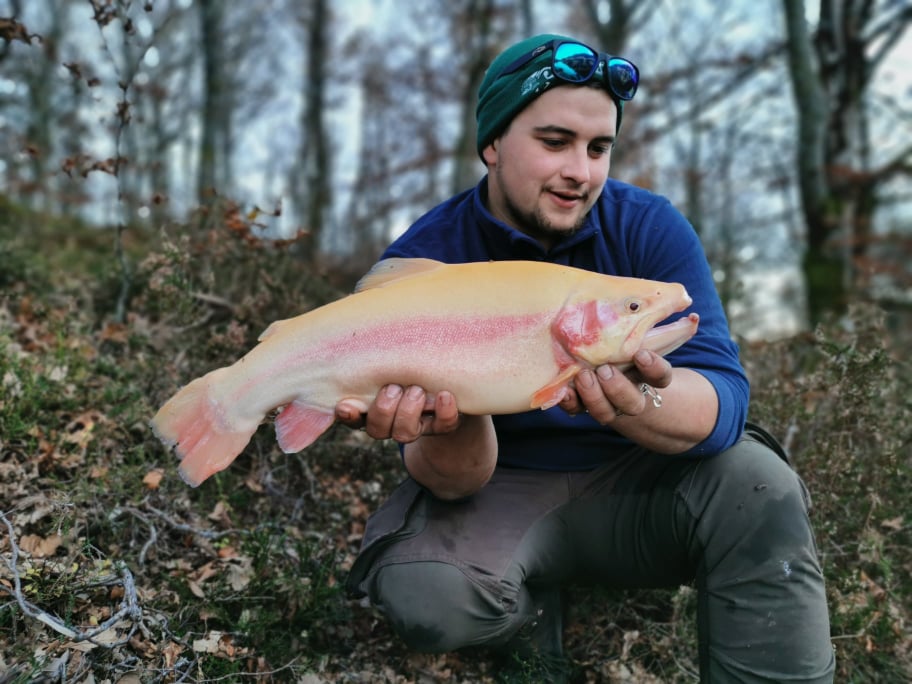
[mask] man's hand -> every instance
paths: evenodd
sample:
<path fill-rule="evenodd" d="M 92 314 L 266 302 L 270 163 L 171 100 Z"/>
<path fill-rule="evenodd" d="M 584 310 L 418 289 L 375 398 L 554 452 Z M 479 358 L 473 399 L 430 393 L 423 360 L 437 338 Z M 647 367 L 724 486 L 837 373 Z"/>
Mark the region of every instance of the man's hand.
<path fill-rule="evenodd" d="M 611 365 L 601 365 L 594 371 L 586 369 L 577 374 L 574 383 L 576 389 L 571 389 L 560 403 L 561 407 L 570 414 L 587 412 L 601 424 L 609 424 L 622 419 L 626 416 L 639 416 L 653 399 L 641 392 L 643 382 L 655 388 L 665 388 L 671 383 L 673 372 L 671 364 L 653 351 L 641 350 L 634 356 L 634 366 L 623 374 Z"/>
<path fill-rule="evenodd" d="M 441 391 L 434 395 L 428 395 L 424 389 L 415 385 L 404 388 L 398 385 L 392 384 L 381 388 L 365 415 L 357 402 L 342 400 L 336 406 L 336 420 L 353 428 L 363 428 L 368 435 L 376 439 L 393 439 L 401 443 L 413 442 L 423 435 L 442 434 L 451 432 L 459 426 L 460 418 L 454 397 L 449 391 Z"/>
<path fill-rule="evenodd" d="M 354 428 L 363 428 L 368 435 L 377 439 L 391 438 L 405 445 L 404 458 L 406 468 L 412 477 L 440 499 L 458 499 L 473 494 L 488 481 L 497 463 L 497 441 L 491 416 L 460 416 L 453 394 L 445 390 L 429 396 L 422 387 L 389 385 L 382 388 L 364 414 L 360 402 L 342 400 L 336 406 L 336 420 Z"/>

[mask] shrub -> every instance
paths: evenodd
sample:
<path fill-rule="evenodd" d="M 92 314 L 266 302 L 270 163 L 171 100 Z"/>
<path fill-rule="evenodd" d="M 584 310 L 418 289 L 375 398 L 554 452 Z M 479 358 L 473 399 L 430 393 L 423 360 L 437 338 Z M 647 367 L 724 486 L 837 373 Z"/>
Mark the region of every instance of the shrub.
<path fill-rule="evenodd" d="M 783 439 L 795 466 L 811 490 L 814 507 L 812 515 L 827 584 L 833 637 L 838 661 L 837 681 L 904 681 L 912 672 L 912 641 L 909 609 L 912 604 L 912 536 L 910 532 L 909 493 L 912 482 L 912 422 L 912 401 L 907 390 L 912 374 L 907 356 L 892 347 L 880 310 L 857 306 L 847 319 L 822 326 L 813 334 L 751 348 L 744 354 L 753 385 L 752 417 Z"/>

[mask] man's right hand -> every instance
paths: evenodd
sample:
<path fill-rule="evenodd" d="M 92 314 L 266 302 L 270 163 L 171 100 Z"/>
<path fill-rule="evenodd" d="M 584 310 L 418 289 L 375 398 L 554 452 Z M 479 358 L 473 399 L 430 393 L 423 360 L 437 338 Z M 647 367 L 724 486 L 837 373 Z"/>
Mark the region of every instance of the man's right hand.
<path fill-rule="evenodd" d="M 342 399 L 335 408 L 336 420 L 353 428 L 363 428 L 368 435 L 376 439 L 393 439 L 403 444 L 413 442 L 424 435 L 442 434 L 454 431 L 459 426 L 460 417 L 453 394 L 447 391 L 441 391 L 431 396 L 422 388 L 414 385 L 406 387 L 390 384 L 381 388 L 365 415 L 359 403 Z"/>
<path fill-rule="evenodd" d="M 487 482 L 494 470 L 497 460 L 497 441 L 491 416 L 460 415 L 453 394 L 443 390 L 432 396 L 418 386 L 387 385 L 382 388 L 364 414 L 361 402 L 342 400 L 336 406 L 336 420 L 354 428 L 363 428 L 368 435 L 377 439 L 393 439 L 406 445 L 403 453 L 406 468 L 413 478 L 441 499 L 458 499 L 472 494 Z"/>

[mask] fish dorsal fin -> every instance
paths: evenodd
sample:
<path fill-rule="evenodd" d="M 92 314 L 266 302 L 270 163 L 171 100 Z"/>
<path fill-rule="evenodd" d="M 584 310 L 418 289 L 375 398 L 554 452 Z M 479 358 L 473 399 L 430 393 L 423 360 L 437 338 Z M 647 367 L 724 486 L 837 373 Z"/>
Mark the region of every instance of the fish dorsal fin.
<path fill-rule="evenodd" d="M 394 257 L 379 261 L 357 283 L 354 291 L 359 292 L 369 289 L 382 287 L 394 282 L 420 274 L 432 271 L 442 266 L 443 262 L 425 258 L 404 258 Z"/>
<path fill-rule="evenodd" d="M 283 321 L 274 321 L 261 333 L 257 339 L 258 342 L 261 342 L 267 338 L 275 334 L 282 325 Z"/>

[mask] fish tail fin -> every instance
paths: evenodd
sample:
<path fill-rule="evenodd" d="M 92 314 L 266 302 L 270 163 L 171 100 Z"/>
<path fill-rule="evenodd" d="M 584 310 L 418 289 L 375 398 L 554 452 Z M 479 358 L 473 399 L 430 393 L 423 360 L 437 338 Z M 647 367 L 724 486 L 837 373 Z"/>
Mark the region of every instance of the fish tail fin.
<path fill-rule="evenodd" d="M 189 485 L 196 487 L 213 474 L 226 468 L 243 450 L 258 426 L 240 428 L 230 424 L 226 417 L 224 407 L 211 397 L 211 374 L 195 380 L 183 388 L 161 407 L 151 422 L 154 434 L 167 446 L 173 449 L 181 460 L 180 475 Z"/>

